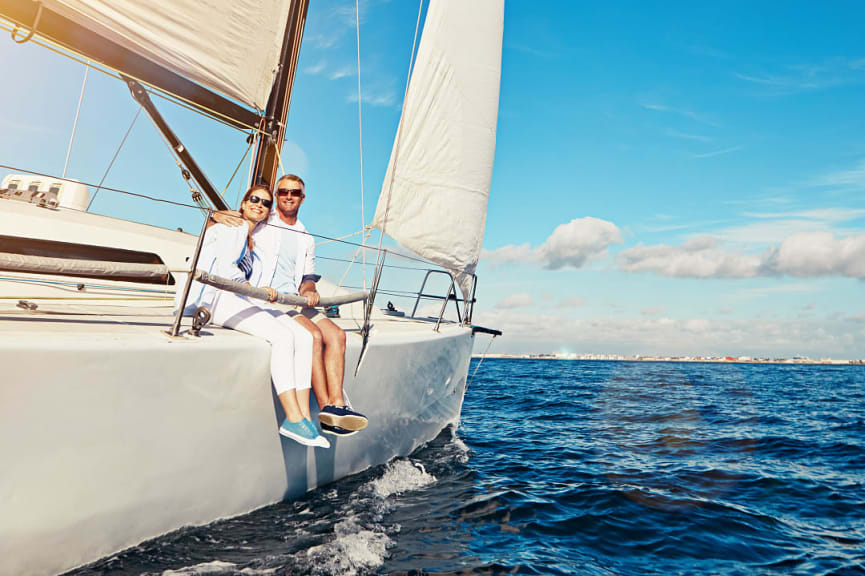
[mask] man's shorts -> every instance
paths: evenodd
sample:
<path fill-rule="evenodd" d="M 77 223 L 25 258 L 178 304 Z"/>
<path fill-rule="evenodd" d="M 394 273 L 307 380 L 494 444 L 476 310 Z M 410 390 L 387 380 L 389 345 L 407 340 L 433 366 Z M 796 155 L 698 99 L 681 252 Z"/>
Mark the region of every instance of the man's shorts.
<path fill-rule="evenodd" d="M 304 306 L 285 306 L 280 308 L 282 308 L 288 316 L 293 318 L 300 315 L 304 316 L 316 324 L 327 317 L 327 316 L 317 309 L 312 307 Z"/>

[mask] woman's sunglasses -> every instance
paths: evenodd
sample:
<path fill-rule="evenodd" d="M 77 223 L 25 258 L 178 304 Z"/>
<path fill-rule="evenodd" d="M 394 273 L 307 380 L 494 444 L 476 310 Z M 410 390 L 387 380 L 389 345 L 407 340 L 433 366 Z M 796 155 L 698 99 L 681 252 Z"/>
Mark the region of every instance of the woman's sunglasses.
<path fill-rule="evenodd" d="M 267 208 L 271 208 L 272 204 L 272 200 L 263 199 L 255 195 L 251 195 L 247 200 L 249 202 L 253 204 L 260 203 Z"/>

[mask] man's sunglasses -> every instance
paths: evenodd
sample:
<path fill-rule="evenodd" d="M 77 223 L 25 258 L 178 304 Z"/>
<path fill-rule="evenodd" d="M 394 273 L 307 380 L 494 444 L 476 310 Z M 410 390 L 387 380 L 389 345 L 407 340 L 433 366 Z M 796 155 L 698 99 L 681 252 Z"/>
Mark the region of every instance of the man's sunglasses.
<path fill-rule="evenodd" d="M 296 189 L 280 188 L 276 190 L 278 196 L 282 196 L 289 195 L 294 198 L 299 198 L 303 196 L 303 189 Z"/>
<path fill-rule="evenodd" d="M 263 199 L 255 195 L 251 195 L 247 201 L 253 204 L 260 203 L 267 208 L 271 208 L 273 201 L 267 199 Z"/>

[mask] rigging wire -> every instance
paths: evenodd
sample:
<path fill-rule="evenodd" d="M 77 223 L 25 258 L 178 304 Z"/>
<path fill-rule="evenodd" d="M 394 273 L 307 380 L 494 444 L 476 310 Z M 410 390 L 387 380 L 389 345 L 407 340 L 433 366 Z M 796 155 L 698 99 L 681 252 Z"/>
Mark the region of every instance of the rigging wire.
<path fill-rule="evenodd" d="M 386 265 L 386 267 L 399 269 L 421 271 L 430 271 L 435 269 L 408 266 L 392 265 Z M 347 263 L 351 263 L 354 261 L 345 258 L 329 257 L 316 255 L 316 259 L 327 260 Z M 367 261 L 366 266 L 375 266 L 375 263 Z M 398 256 L 400 255 L 389 252 L 389 255 Z M 319 247 L 319 244 L 315 245 Z M 358 289 L 362 289 L 360 286 Z"/>
<path fill-rule="evenodd" d="M 364 194 L 363 160 L 362 110 L 361 76 L 360 55 L 360 35 L 359 12 L 359 0 L 356 0 L 356 28 L 357 50 L 357 76 L 358 98 L 359 154 L 360 182 L 361 204 L 361 219 L 362 231 L 366 225 L 365 215 Z M 366 253 L 362 250 L 363 270 L 363 285 L 365 291 L 366 289 Z M 361 244 L 365 246 L 365 236 L 361 235 Z M 347 269 L 343 277 L 349 272 Z"/>
<path fill-rule="evenodd" d="M 252 139 L 250 134 L 250 136 L 247 140 L 249 144 L 246 150 L 224 188 L 221 194 L 221 196 L 225 197 L 225 195 L 234 178 L 239 170 L 250 151 L 254 140 Z"/>
<path fill-rule="evenodd" d="M 88 76 L 89 66 L 85 66 L 85 70 L 77 107 L 71 134 L 63 170 L 63 178 L 66 177 L 68 165 L 77 128 L 77 126 Z"/>
<path fill-rule="evenodd" d="M 137 120 L 138 117 L 141 111 L 141 107 L 139 106 L 125 134 L 100 181 L 92 197 L 91 197 L 86 210 L 89 211 L 98 193 L 107 177 L 125 142 Z"/>
<path fill-rule="evenodd" d="M 247 185 L 252 185 L 253 173 L 255 166 L 257 154 L 253 154 L 250 158 L 246 181 Z M 256 137 L 263 138 L 263 131 L 265 123 L 265 118 L 261 117 L 258 128 L 253 134 L 253 144 Z M 239 181 L 238 191 L 235 200 L 234 206 L 239 210 L 239 203 L 243 189 L 242 182 Z"/>
<path fill-rule="evenodd" d="M 469 381 L 466 385 L 466 390 L 470 386 L 473 381 L 475 376 L 484 360 L 493 341 L 496 337 L 494 334 L 490 339 L 490 340 L 486 348 L 482 354 L 480 359 Z"/>

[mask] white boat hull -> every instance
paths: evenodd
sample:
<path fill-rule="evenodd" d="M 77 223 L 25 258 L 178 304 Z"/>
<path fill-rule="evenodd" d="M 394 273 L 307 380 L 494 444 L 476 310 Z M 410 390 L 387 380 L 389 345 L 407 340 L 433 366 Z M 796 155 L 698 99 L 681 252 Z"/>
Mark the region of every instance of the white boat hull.
<path fill-rule="evenodd" d="M 459 418 L 472 342 L 470 329 L 447 325 L 437 335 L 427 323 L 424 330 L 374 329 L 369 349 L 356 379 L 351 372 L 360 350 L 360 336 L 350 334 L 346 391 L 355 407 L 369 416 L 369 428 L 351 437 L 331 438 L 331 449 L 310 449 L 278 436 L 279 407 L 271 392 L 268 344 L 235 332 L 208 328 L 200 341 L 172 341 L 154 325 L 134 326 L 136 334 L 56 334 L 35 347 L 35 337 L 17 338 L 17 344 L 5 336 L 0 358 L 7 375 L 0 389 L 0 453 L 5 461 L 0 479 L 0 575 L 56 574 L 186 525 L 204 524 L 286 499 L 413 451 Z"/>

